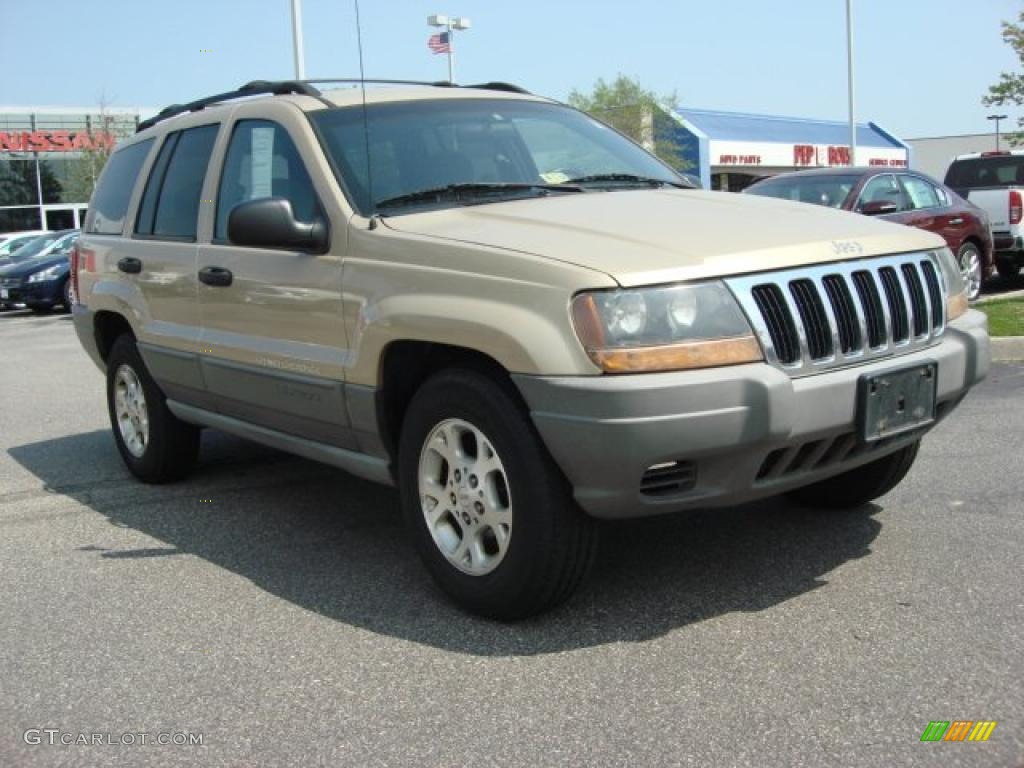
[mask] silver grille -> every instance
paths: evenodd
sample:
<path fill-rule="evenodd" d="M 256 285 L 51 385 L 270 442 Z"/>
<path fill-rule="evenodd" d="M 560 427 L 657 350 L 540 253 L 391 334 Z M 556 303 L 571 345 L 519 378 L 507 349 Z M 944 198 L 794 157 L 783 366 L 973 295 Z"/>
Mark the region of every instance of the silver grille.
<path fill-rule="evenodd" d="M 794 376 L 803 376 L 834 368 L 921 349 L 938 342 L 946 326 L 946 291 L 940 268 L 933 253 L 916 253 L 836 263 L 730 278 L 725 281 L 741 305 L 761 343 L 768 362 Z"/>

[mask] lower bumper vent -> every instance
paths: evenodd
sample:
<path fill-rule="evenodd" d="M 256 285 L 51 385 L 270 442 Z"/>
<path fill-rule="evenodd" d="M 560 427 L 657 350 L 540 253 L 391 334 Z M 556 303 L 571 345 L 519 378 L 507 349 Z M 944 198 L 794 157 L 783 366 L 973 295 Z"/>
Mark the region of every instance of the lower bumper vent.
<path fill-rule="evenodd" d="M 647 496 L 668 496 L 692 490 L 695 486 L 697 473 L 695 463 L 688 461 L 673 461 L 650 466 L 644 473 L 641 479 L 641 494 Z"/>

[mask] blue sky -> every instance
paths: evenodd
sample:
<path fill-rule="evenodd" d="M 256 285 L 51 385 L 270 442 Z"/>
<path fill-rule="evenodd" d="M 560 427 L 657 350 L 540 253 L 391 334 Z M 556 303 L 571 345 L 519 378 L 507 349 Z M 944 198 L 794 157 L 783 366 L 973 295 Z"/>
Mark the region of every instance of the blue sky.
<path fill-rule="evenodd" d="M 846 119 L 845 0 L 670 0 L 615 3 L 598 0 L 444 0 L 444 4 L 411 0 L 361 0 L 367 76 L 435 80 L 446 76 L 445 57 L 429 53 L 425 17 L 434 11 L 470 17 L 474 29 L 456 36 L 458 81 L 509 80 L 541 94 L 563 99 L 573 87 L 587 88 L 598 78 L 626 74 L 659 93 L 677 92 L 680 102 L 692 107 L 838 119 Z M 0 104 L 90 105 L 104 94 L 115 104 L 161 106 L 236 87 L 248 80 L 291 77 L 293 73 L 289 0 L 47 0 L 44 25 L 37 3 L 0 0 L 0 60 L 5 77 L 0 90 Z M 1020 0 L 854 0 L 858 119 L 873 119 L 903 138 L 989 131 L 980 98 L 1002 70 L 1014 70 L 1018 63 L 1001 39 L 999 21 L 1014 18 L 1024 7 Z M 358 65 L 352 0 L 302 0 L 308 76 L 357 76 Z"/>

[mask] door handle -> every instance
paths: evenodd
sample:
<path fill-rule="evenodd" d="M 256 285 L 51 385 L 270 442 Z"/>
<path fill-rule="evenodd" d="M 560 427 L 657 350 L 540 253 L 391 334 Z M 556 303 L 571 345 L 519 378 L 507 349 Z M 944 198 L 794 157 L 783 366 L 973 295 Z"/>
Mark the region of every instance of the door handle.
<path fill-rule="evenodd" d="M 957 218 L 950 219 L 949 224 L 954 226 L 958 225 L 963 224 L 964 221 L 963 218 L 957 217 Z"/>
<path fill-rule="evenodd" d="M 231 271 L 225 268 L 213 266 L 208 266 L 199 270 L 198 277 L 201 282 L 207 285 L 218 287 L 226 287 L 231 285 L 233 280 L 233 275 Z"/>
<path fill-rule="evenodd" d="M 138 258 L 130 257 L 122 257 L 117 263 L 117 269 L 127 274 L 137 274 L 141 272 L 142 268 L 142 262 Z"/>

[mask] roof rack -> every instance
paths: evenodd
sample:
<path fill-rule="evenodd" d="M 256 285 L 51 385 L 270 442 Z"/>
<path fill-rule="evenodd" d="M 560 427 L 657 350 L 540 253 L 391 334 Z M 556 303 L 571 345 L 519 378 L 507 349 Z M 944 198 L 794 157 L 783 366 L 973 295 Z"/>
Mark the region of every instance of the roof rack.
<path fill-rule="evenodd" d="M 183 104 L 176 104 L 166 107 L 153 117 L 139 123 L 136 132 L 144 131 L 162 121 L 181 114 L 199 111 L 212 104 L 230 100 L 266 94 L 282 95 L 289 94 L 298 94 L 310 96 L 319 99 L 328 105 L 333 106 L 322 97 L 319 90 L 305 82 L 297 81 L 252 81 L 235 90 L 214 95 Z"/>
<path fill-rule="evenodd" d="M 326 78 L 320 79 L 277 81 L 252 81 L 235 90 L 217 94 L 183 104 L 175 104 L 162 109 L 157 115 L 139 123 L 136 133 L 145 130 L 162 121 L 181 114 L 199 111 L 210 105 L 230 100 L 269 94 L 277 95 L 296 94 L 305 95 L 318 99 L 329 107 L 337 106 L 322 96 L 321 92 L 312 84 L 325 83 L 415 85 L 434 87 L 480 89 L 531 95 L 529 91 L 519 86 L 503 82 L 489 82 L 478 84 L 460 85 L 447 81 L 427 81 L 384 79 Z"/>
<path fill-rule="evenodd" d="M 454 83 L 450 81 L 427 81 L 392 79 L 325 78 L 303 80 L 298 82 L 309 84 L 316 83 L 332 83 L 361 84 L 365 83 L 397 85 L 416 85 L 432 87 L 460 88 L 490 90 L 509 92 L 527 95 L 532 95 L 529 91 L 521 87 L 510 83 L 494 81 L 484 83 L 463 85 Z"/>

